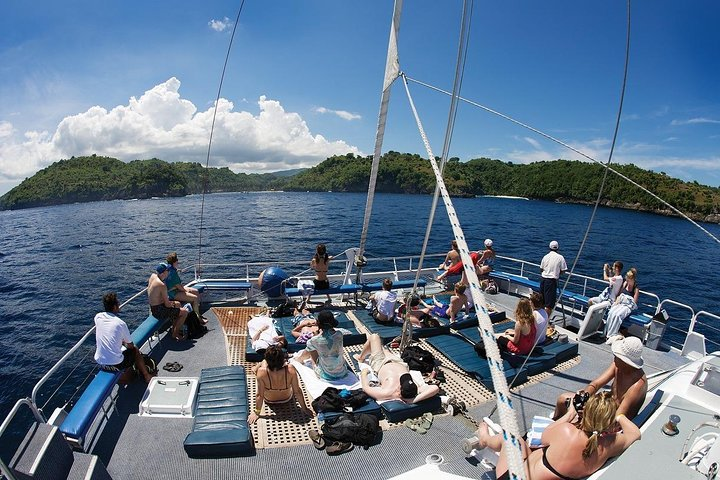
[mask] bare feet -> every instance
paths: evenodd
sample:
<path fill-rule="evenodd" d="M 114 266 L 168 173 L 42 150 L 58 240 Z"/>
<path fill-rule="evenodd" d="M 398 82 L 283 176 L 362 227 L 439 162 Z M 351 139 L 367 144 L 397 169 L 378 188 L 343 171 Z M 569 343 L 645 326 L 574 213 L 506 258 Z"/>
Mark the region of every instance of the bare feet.
<path fill-rule="evenodd" d="M 478 439 L 479 448 L 483 448 L 487 447 L 490 436 L 489 430 L 487 424 L 483 422 L 481 422 L 478 428 L 474 434 Z"/>
<path fill-rule="evenodd" d="M 361 357 L 361 354 L 357 353 L 352 355 L 353 358 L 360 363 L 364 363 L 364 358 Z"/>

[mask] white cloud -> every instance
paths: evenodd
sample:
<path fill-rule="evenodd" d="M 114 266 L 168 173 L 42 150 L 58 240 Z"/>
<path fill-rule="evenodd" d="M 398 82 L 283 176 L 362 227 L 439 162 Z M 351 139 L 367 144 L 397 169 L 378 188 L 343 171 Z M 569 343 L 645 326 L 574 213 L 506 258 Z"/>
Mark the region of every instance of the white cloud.
<path fill-rule="evenodd" d="M 532 138 L 528 137 L 524 137 L 523 139 L 528 143 L 533 146 L 536 150 L 541 150 L 542 147 L 538 141 Z"/>
<path fill-rule="evenodd" d="M 125 161 L 155 157 L 169 161 L 194 161 L 204 163 L 213 115 L 213 107 L 199 112 L 193 103 L 179 95 L 180 81 L 174 77 L 169 80 L 150 89 L 138 98 L 131 97 L 126 105 L 119 105 L 109 110 L 100 106 L 94 106 L 84 112 L 64 118 L 52 135 L 47 132 L 26 132 L 21 140 L 9 122 L 0 122 L 0 179 L 21 179 L 62 158 L 93 154 L 112 156 Z M 259 113 L 255 114 L 247 111 L 234 111 L 233 103 L 225 99 L 219 100 L 210 162 L 212 166 L 228 166 L 237 171 L 260 172 L 312 166 L 333 155 L 349 153 L 362 154 L 357 148 L 341 140 L 331 141 L 321 135 L 312 133 L 303 118 L 297 113 L 285 111 L 280 102 L 261 96 L 258 101 Z"/>
<path fill-rule="evenodd" d="M 699 117 L 697 118 L 693 118 L 685 120 L 678 120 L 676 119 L 671 121 L 671 125 L 676 126 L 682 125 L 705 124 L 720 124 L 720 120 L 711 119 L 703 117 Z"/>
<path fill-rule="evenodd" d="M 315 107 L 315 112 L 323 114 L 333 114 L 345 120 L 351 121 L 354 120 L 358 120 L 362 118 L 360 115 L 351 113 L 343 110 L 336 110 L 328 109 L 324 107 Z"/>
<path fill-rule="evenodd" d="M 208 26 L 212 29 L 218 32 L 221 32 L 227 29 L 231 26 L 231 20 L 227 17 L 225 17 L 221 20 L 213 19 L 208 22 Z"/>

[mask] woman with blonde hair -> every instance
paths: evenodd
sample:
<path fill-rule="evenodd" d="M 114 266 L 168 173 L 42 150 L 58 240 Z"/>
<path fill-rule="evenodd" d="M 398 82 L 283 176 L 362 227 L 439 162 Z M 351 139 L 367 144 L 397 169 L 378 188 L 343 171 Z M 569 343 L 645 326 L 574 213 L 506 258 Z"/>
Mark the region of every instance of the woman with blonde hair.
<path fill-rule="evenodd" d="M 527 477 L 536 480 L 571 480 L 583 478 L 591 475 L 599 469 L 611 458 L 619 455 L 641 436 L 639 428 L 623 414 L 616 414 L 617 405 L 610 392 L 599 392 L 587 400 L 579 415 L 575 408 L 574 401 L 565 415 L 547 427 L 541 436 L 542 448 L 530 452 L 525 442 L 521 440 Z M 508 479 L 507 464 L 502 435 L 490 435 L 486 424 L 482 423 L 476 433 L 480 447 L 487 447 L 500 453 L 496 470 L 497 480 Z"/>
<path fill-rule="evenodd" d="M 637 308 L 640 290 L 637 284 L 637 270 L 633 267 L 627 271 L 619 293 L 616 298 L 608 313 L 605 329 L 605 336 L 610 344 L 614 338 L 618 333 L 623 321 Z"/>
<path fill-rule="evenodd" d="M 518 303 L 515 312 L 515 325 L 514 329 L 509 329 L 497 337 L 497 343 L 500 350 L 522 355 L 526 355 L 530 353 L 535 343 L 537 330 L 531 301 L 526 298 L 522 298 Z M 475 344 L 475 352 L 481 357 L 486 358 L 486 353 L 483 342 Z"/>

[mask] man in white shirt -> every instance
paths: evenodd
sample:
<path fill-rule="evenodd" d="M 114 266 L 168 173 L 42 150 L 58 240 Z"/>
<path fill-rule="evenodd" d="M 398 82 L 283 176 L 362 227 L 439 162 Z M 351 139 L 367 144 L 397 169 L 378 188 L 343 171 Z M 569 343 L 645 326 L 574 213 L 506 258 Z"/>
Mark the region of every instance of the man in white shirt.
<path fill-rule="evenodd" d="M 131 378 L 132 372 L 129 367 L 134 365 L 147 383 L 154 377 L 148 371 L 140 351 L 133 343 L 126 323 L 116 315 L 120 312 L 120 305 L 115 292 L 103 295 L 104 312 L 97 313 L 94 319 L 96 327 L 96 350 L 94 358 L 102 370 L 110 372 L 125 371 L 118 383 L 125 384 Z"/>
<path fill-rule="evenodd" d="M 393 284 L 391 278 L 385 278 L 383 281 L 382 290 L 370 296 L 370 300 L 373 306 L 373 318 L 379 323 L 390 323 L 394 321 L 397 296 L 395 292 L 391 291 Z"/>
<path fill-rule="evenodd" d="M 546 333 L 549 319 L 547 313 L 543 308 L 544 304 L 543 298 L 540 293 L 533 291 L 530 298 L 533 308 L 533 314 L 536 325 L 536 345 L 542 345 L 547 339 Z"/>
<path fill-rule="evenodd" d="M 558 280 L 561 274 L 567 270 L 567 265 L 563 256 L 557 252 L 559 249 L 558 241 L 552 240 L 549 245 L 550 251 L 543 258 L 540 265 L 541 269 L 541 276 L 540 289 L 544 299 L 545 309 L 549 318 L 556 303 L 557 297 L 557 290 Z"/>

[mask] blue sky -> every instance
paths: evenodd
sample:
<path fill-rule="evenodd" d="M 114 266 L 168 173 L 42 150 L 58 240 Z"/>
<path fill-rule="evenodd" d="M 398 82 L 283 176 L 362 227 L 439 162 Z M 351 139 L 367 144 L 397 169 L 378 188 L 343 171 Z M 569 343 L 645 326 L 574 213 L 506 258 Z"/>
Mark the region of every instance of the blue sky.
<path fill-rule="evenodd" d="M 0 182 L 0 195 L 59 158 L 96 153 L 129 160 L 144 158 L 205 162 L 209 127 L 223 61 L 240 1 L 142 1 L 105 2 L 78 0 L 67 2 L 4 0 L 0 5 Z M 350 152 L 370 154 L 373 148 L 392 1 L 247 1 L 242 12 L 225 80 L 210 164 L 249 173 L 313 166 L 330 155 Z M 507 2 L 475 2 L 462 95 L 541 129 L 601 161 L 606 162 L 618 107 L 625 53 L 626 3 L 617 0 L 543 2 L 519 0 Z M 614 160 L 720 187 L 720 2 L 708 0 L 689 2 L 645 0 L 633 2 L 631 58 L 623 116 Z M 400 37 L 400 64 L 408 76 L 449 91 L 452 87 L 461 1 L 405 0 Z M 519 163 L 560 158 L 578 158 L 577 154 L 472 106 L 461 104 L 450 154 L 464 160 L 484 156 Z M 395 82 L 383 150 L 425 154 L 402 86 Z M 442 152 L 449 98 L 412 83 L 411 90 L 436 156 Z"/>

